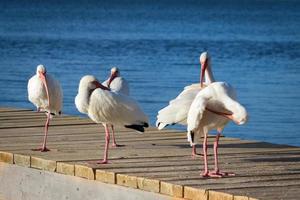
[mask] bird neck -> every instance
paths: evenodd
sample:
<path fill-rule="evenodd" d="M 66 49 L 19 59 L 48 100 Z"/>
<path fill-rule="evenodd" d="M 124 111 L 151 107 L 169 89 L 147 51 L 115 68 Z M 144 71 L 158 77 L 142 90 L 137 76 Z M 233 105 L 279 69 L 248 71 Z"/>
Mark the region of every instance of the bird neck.
<path fill-rule="evenodd" d="M 108 80 L 108 84 L 107 85 L 109 89 L 110 87 L 110 86 L 114 79 L 118 77 L 118 73 L 115 73 L 111 74 L 110 78 Z"/>
<path fill-rule="evenodd" d="M 216 81 L 215 80 L 211 69 L 211 65 L 209 62 L 205 71 L 205 82 L 207 85 L 212 83 Z"/>

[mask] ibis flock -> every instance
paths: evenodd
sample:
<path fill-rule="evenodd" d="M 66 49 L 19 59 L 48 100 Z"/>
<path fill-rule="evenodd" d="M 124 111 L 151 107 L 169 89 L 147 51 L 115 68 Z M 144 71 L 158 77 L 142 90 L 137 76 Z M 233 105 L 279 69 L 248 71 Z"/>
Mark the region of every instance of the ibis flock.
<path fill-rule="evenodd" d="M 203 157 L 204 165 L 201 177 L 217 177 L 234 176 L 234 173 L 221 171 L 218 162 L 218 149 L 220 136 L 225 126 L 231 121 L 239 125 L 246 123 L 248 118 L 247 112 L 244 106 L 237 101 L 236 92 L 234 88 L 229 84 L 225 82 L 219 82 L 214 79 L 211 62 L 211 58 L 207 52 L 203 52 L 200 56 L 200 82 L 186 86 L 180 94 L 175 99 L 171 100 L 167 106 L 158 111 L 156 126 L 160 130 L 170 125 L 181 124 L 187 126 L 187 139 L 192 148 L 192 158 Z M 129 85 L 126 79 L 122 77 L 120 71 L 117 67 L 113 67 L 107 80 L 101 83 L 94 75 L 86 75 L 82 77 L 79 83 L 78 92 L 75 98 L 75 104 L 78 111 L 86 115 L 96 123 L 102 124 L 105 130 L 105 143 L 103 159 L 98 161 L 99 164 L 107 164 L 110 136 L 112 136 L 112 147 L 119 147 L 123 145 L 117 144 L 114 133 L 114 127 L 123 127 L 137 131 L 142 133 L 149 125 L 149 119 L 137 102 L 130 95 Z M 37 112 L 45 112 L 47 117 L 44 130 L 44 137 L 41 147 L 32 150 L 45 152 L 48 151 L 47 144 L 48 127 L 50 123 L 51 118 L 62 113 L 63 97 L 62 89 L 59 82 L 47 72 L 46 67 L 38 64 L 36 73 L 28 82 L 28 99 L 36 106 Z M 208 149 L 208 134 L 210 130 L 216 130 L 217 132 L 213 146 L 214 154 L 214 170 L 210 171 L 208 167 L 207 151 Z M 196 152 L 196 144 L 202 140 L 202 154 Z"/>

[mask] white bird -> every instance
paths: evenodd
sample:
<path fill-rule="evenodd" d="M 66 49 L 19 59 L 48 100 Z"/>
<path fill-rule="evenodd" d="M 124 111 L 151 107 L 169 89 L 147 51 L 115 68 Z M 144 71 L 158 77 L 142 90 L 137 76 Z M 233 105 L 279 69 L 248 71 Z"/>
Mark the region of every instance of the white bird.
<path fill-rule="evenodd" d="M 111 70 L 110 76 L 107 80 L 102 83 L 103 85 L 109 88 L 113 91 L 119 93 L 129 96 L 129 85 L 126 79 L 120 76 L 120 70 L 116 67 L 112 67 Z M 115 147 L 121 146 L 116 143 L 116 141 L 114 133 L 114 127 L 111 123 L 112 135 L 113 142 L 112 146 Z"/>
<path fill-rule="evenodd" d="M 29 101 L 33 103 L 37 107 L 37 111 L 45 111 L 47 116 L 47 120 L 45 125 L 44 138 L 43 142 L 42 147 L 34 150 L 39 150 L 43 152 L 50 150 L 46 146 L 48 130 L 49 123 L 52 116 L 56 115 L 61 114 L 62 106 L 62 96 L 63 96 L 61 87 L 59 82 L 50 75 L 51 74 L 46 73 L 46 68 L 42 65 L 37 65 L 36 75 L 30 78 L 28 82 L 28 97 Z"/>
<path fill-rule="evenodd" d="M 110 76 L 107 80 L 102 83 L 104 86 L 108 87 L 113 91 L 119 93 L 121 93 L 125 95 L 129 96 L 130 91 L 129 86 L 129 85 L 126 79 L 120 76 L 120 70 L 116 67 L 112 67 L 111 70 Z"/>
<path fill-rule="evenodd" d="M 104 156 L 103 160 L 97 163 L 106 164 L 108 161 L 108 147 L 110 139 L 108 124 L 113 124 L 116 126 L 121 126 L 139 131 L 140 132 L 144 132 L 144 127 L 148 127 L 148 118 L 141 109 L 138 105 L 136 101 L 129 97 L 129 96 L 118 93 L 112 91 L 107 87 L 103 86 L 95 77 L 90 75 L 87 75 L 81 78 L 79 85 L 78 93 L 75 99 L 75 103 L 77 108 L 80 112 L 88 115 L 94 122 L 98 123 L 102 123 L 105 128 L 106 135 L 105 140 L 106 141 L 105 145 Z"/>
<path fill-rule="evenodd" d="M 220 172 L 218 164 L 218 148 L 219 138 L 222 131 L 227 123 L 231 120 L 240 125 L 245 123 L 247 121 L 248 117 L 246 109 L 236 100 L 236 93 L 233 87 L 226 83 L 222 82 L 214 82 L 209 85 L 200 91 L 192 103 L 189 110 L 187 120 L 188 141 L 189 141 L 191 145 L 195 145 L 198 140 L 202 137 L 204 137 L 203 143 L 204 165 L 204 171 L 202 174 L 203 177 L 220 177 L 230 175 L 235 175 L 232 173 Z M 208 132 L 213 129 L 217 129 L 218 133 L 215 140 L 214 144 L 214 148 L 215 168 L 213 172 L 209 172 L 208 168 L 207 157 L 207 138 Z"/>
<path fill-rule="evenodd" d="M 183 91 L 174 99 L 169 102 L 169 105 L 159 111 L 157 117 L 156 126 L 158 127 L 159 131 L 169 125 L 179 124 L 183 125 L 187 125 L 187 118 L 188 112 L 193 101 L 200 90 L 201 90 L 204 84 L 196 83 L 185 87 Z M 211 60 L 209 55 L 207 52 L 203 52 L 200 56 L 201 71 L 200 80 L 203 80 L 205 77 L 205 85 L 208 85 L 215 81 L 211 68 Z M 192 147 L 192 157 L 194 158 L 197 154 L 195 144 Z"/>

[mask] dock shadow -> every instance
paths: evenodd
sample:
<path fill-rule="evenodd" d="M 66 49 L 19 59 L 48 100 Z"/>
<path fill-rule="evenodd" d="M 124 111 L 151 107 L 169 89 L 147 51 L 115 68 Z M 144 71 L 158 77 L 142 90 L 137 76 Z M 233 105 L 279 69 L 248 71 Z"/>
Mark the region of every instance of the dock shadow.
<path fill-rule="evenodd" d="M 256 162 L 290 162 L 294 163 L 296 162 L 300 162 L 300 157 L 274 157 L 276 158 L 272 157 L 274 158 L 258 158 L 246 159 L 247 161 Z"/>
<path fill-rule="evenodd" d="M 256 148 L 295 148 L 295 147 L 287 145 L 281 145 L 264 142 L 258 142 L 240 143 L 232 143 L 222 144 L 222 142 L 219 143 L 219 148 L 247 148 L 251 149 Z M 180 148 L 190 148 L 192 147 L 188 144 L 177 144 L 173 145 L 169 145 L 167 146 L 172 146 Z M 202 146 L 201 144 L 197 144 L 196 147 L 198 148 L 202 148 Z M 208 147 L 211 148 L 213 147 L 213 144 L 208 144 Z"/>

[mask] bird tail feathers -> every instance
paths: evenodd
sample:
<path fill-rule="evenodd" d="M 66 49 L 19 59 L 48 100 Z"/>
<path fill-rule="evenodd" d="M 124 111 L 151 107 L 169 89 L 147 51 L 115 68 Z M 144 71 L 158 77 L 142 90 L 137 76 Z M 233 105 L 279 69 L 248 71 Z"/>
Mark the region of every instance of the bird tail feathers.
<path fill-rule="evenodd" d="M 125 128 L 127 128 L 135 130 L 142 133 L 144 132 L 144 128 L 150 127 L 149 126 L 149 124 L 145 122 L 146 123 L 141 124 L 143 125 L 133 124 L 129 125 L 125 125 Z"/>

